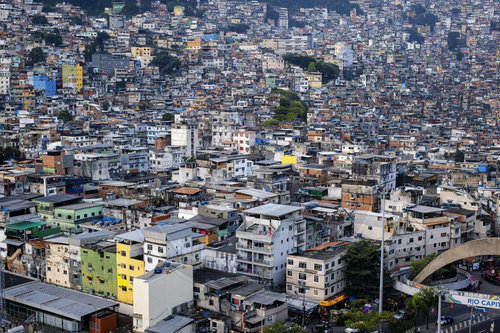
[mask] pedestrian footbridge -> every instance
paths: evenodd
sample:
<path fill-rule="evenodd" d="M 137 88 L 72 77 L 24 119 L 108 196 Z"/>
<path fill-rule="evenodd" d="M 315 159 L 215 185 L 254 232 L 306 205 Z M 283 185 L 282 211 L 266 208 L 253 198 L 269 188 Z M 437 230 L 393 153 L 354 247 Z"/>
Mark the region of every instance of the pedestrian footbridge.
<path fill-rule="evenodd" d="M 461 244 L 446 251 L 441 254 L 433 260 L 418 274 L 414 280 L 417 283 L 421 283 L 434 272 L 448 264 L 452 263 L 458 260 L 476 256 L 489 255 L 500 255 L 500 238 L 487 238 L 485 239 L 475 240 Z"/>

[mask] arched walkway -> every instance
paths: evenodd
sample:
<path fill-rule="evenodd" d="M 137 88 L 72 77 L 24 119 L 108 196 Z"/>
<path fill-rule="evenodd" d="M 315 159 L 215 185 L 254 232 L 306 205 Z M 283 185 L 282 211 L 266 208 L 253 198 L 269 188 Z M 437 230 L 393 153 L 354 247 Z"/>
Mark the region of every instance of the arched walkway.
<path fill-rule="evenodd" d="M 422 282 L 433 273 L 446 265 L 465 258 L 486 255 L 500 255 L 500 238 L 487 238 L 472 241 L 461 244 L 446 251 L 441 254 L 429 263 L 417 276 L 414 281 L 418 283 Z"/>

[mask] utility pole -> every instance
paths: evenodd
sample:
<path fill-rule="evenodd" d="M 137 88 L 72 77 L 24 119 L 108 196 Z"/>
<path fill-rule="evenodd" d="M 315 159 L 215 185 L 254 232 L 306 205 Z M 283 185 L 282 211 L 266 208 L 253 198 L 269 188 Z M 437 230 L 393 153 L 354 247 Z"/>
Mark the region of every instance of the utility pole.
<path fill-rule="evenodd" d="M 470 318 L 469 333 L 471 333 L 472 329 L 472 322 L 473 312 L 474 306 L 471 306 Z"/>
<path fill-rule="evenodd" d="M 379 297 L 379 313 L 381 314 L 383 310 L 383 284 L 384 262 L 384 243 L 385 221 L 385 185 L 382 190 L 382 228 L 381 242 L 380 257 L 380 276 Z"/>

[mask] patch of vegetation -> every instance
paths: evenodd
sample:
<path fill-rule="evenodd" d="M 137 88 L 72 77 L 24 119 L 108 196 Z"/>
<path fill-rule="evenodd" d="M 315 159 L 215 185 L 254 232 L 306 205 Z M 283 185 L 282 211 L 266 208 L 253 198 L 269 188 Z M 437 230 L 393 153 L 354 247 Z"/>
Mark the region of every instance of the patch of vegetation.
<path fill-rule="evenodd" d="M 305 22 L 296 20 L 297 19 L 290 19 L 289 22 L 289 27 L 291 27 L 304 28 L 306 24 Z"/>
<path fill-rule="evenodd" d="M 160 52 L 156 54 L 150 64 L 152 66 L 158 66 L 160 70 L 160 73 L 165 74 L 172 74 L 176 72 L 179 68 L 180 64 L 180 62 L 179 58 L 170 55 L 168 51 L 160 51 Z"/>
<path fill-rule="evenodd" d="M 64 123 L 71 122 L 73 120 L 73 116 L 69 112 L 68 110 L 64 110 L 58 113 L 58 119 L 63 121 Z"/>
<path fill-rule="evenodd" d="M 92 55 L 96 53 L 103 53 L 105 52 L 104 45 L 106 40 L 110 38 L 110 36 L 105 32 L 99 32 L 96 37 L 96 38 L 92 40 L 90 44 L 86 45 L 84 52 L 83 52 L 85 59 L 86 62 L 90 62 L 92 58 Z"/>
<path fill-rule="evenodd" d="M 174 121 L 174 117 L 175 118 L 173 113 L 167 113 L 169 112 L 165 113 L 164 113 L 162 117 L 162 121 L 168 121 L 166 122 Z"/>
<path fill-rule="evenodd" d="M 249 27 L 248 25 L 239 23 L 240 24 L 230 24 L 227 26 L 227 30 L 232 32 L 241 33 L 245 33 L 248 31 Z"/>
<path fill-rule="evenodd" d="M 295 92 L 279 89 L 273 89 L 271 93 L 279 93 L 280 97 L 280 106 L 274 110 L 274 115 L 273 122 L 267 121 L 268 126 L 276 125 L 276 121 L 281 122 L 285 121 L 287 122 L 291 122 L 297 119 L 305 120 L 307 116 L 307 107 L 305 103 L 301 101 L 299 97 Z"/>
<path fill-rule="evenodd" d="M 404 16 L 408 19 L 408 23 L 422 26 L 429 25 L 433 31 L 435 25 L 438 21 L 438 17 L 432 13 L 428 13 L 422 5 L 418 4 L 411 7 L 410 11 L 404 13 Z"/>
<path fill-rule="evenodd" d="M 421 44 L 425 41 L 425 38 L 421 35 L 419 33 L 416 27 L 414 25 L 412 28 L 407 30 L 407 31 L 409 34 L 409 42 L 415 42 Z"/>
<path fill-rule="evenodd" d="M 14 148 L 10 146 L 5 146 L 7 147 L 0 147 L 0 164 L 2 164 L 11 159 L 19 160 L 23 158 L 23 153 L 18 149 Z"/>
<path fill-rule="evenodd" d="M 345 262 L 345 267 L 344 271 L 346 280 L 348 283 L 346 290 L 347 294 L 359 298 L 365 297 L 363 298 L 373 299 L 378 295 L 379 289 L 379 279 L 380 245 L 377 244 L 364 239 L 347 247 L 347 251 L 343 258 Z"/>
<path fill-rule="evenodd" d="M 452 51 L 456 49 L 466 45 L 466 43 L 465 39 L 458 38 L 460 37 L 460 33 L 455 31 L 453 31 L 448 33 L 447 40 L 449 50 L 453 50 Z"/>
<path fill-rule="evenodd" d="M 314 58 L 307 56 L 303 56 L 287 55 L 282 58 L 288 62 L 310 72 L 320 72 L 322 75 L 322 83 L 325 84 L 329 82 L 338 78 L 340 71 L 339 67 L 337 65 L 329 63 L 316 61 Z"/>
<path fill-rule="evenodd" d="M 444 279 L 449 278 L 456 276 L 456 266 L 453 264 L 451 264 L 439 269 L 426 279 L 424 280 L 424 284 L 434 280 Z M 438 256 L 437 254 L 432 254 L 427 256 L 420 260 L 414 262 L 409 265 L 411 266 L 410 273 L 410 279 L 414 279 L 428 264 Z"/>
<path fill-rule="evenodd" d="M 28 54 L 26 58 L 26 65 L 31 66 L 35 64 L 40 62 L 44 62 L 46 59 L 46 55 L 40 47 L 34 47 Z"/>
<path fill-rule="evenodd" d="M 35 25 L 44 25 L 48 24 L 48 22 L 47 18 L 43 15 L 34 15 L 32 19 L 32 23 Z"/>

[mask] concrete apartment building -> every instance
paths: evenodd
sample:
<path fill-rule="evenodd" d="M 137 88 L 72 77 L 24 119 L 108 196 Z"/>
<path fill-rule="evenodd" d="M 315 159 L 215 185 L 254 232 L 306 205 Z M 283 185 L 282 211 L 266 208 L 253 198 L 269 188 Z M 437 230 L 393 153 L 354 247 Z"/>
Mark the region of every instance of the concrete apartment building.
<path fill-rule="evenodd" d="M 306 246 L 306 221 L 300 213 L 301 207 L 275 204 L 267 204 L 262 206 L 258 206 L 244 211 L 245 219 L 236 232 L 237 241 L 236 248 L 240 251 L 237 257 L 237 271 L 251 276 L 262 279 L 273 285 L 283 284 L 286 267 L 286 259 L 288 254 L 305 250 Z"/>
<path fill-rule="evenodd" d="M 116 244 L 112 241 L 102 241 L 82 246 L 81 251 L 81 263 L 82 285 L 82 291 L 92 294 L 96 294 L 105 297 L 116 299 L 117 297 L 117 285 Z"/>
<path fill-rule="evenodd" d="M 286 293 L 290 295 L 298 295 L 324 302 L 322 305 L 331 306 L 339 301 L 339 295 L 345 288 L 346 283 L 343 271 L 344 265 L 342 258 L 346 251 L 347 242 L 330 242 L 303 252 L 299 254 L 291 254 L 287 256 Z M 337 301 L 334 304 L 333 299 Z"/>
<path fill-rule="evenodd" d="M 185 265 L 169 261 L 165 261 L 146 274 L 136 277 L 134 281 L 133 302 L 133 322 L 134 332 L 143 332 L 150 327 L 155 325 L 168 316 L 181 313 L 186 310 L 193 302 L 193 267 L 189 265 Z"/>
<path fill-rule="evenodd" d="M 121 234 L 117 236 L 116 243 L 117 253 L 116 257 L 117 269 L 117 281 L 118 285 L 117 290 L 118 301 L 133 305 L 133 297 L 134 279 L 139 276 L 143 275 L 145 273 L 144 264 L 143 244 L 144 240 L 143 230 L 136 230 Z"/>
<path fill-rule="evenodd" d="M 184 224 L 173 224 L 171 225 L 160 225 L 147 228 L 144 229 L 144 252 L 145 272 L 153 270 L 159 263 L 169 260 L 174 262 L 178 262 L 186 264 L 197 265 L 202 263 L 202 251 L 206 245 L 198 240 L 204 235 L 191 232 L 193 228 Z"/>
<path fill-rule="evenodd" d="M 47 282 L 64 287 L 69 288 L 70 286 L 70 268 L 69 245 L 69 241 L 68 237 L 54 237 L 56 238 L 47 239 L 46 260 L 46 276 Z"/>

